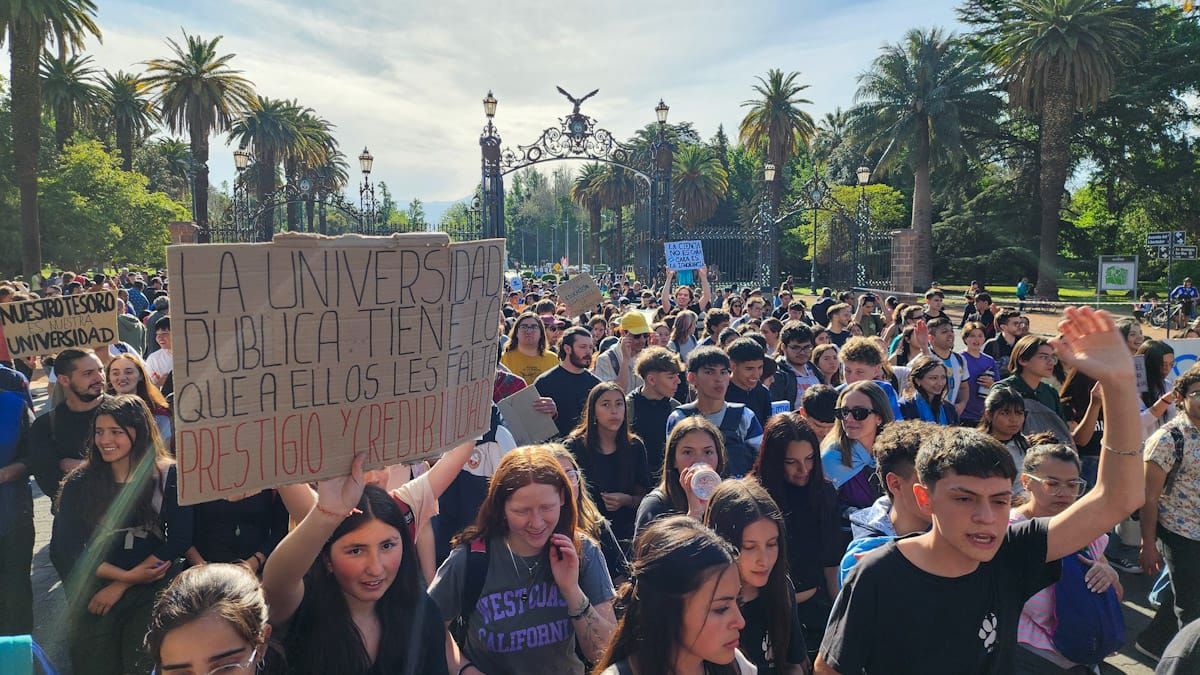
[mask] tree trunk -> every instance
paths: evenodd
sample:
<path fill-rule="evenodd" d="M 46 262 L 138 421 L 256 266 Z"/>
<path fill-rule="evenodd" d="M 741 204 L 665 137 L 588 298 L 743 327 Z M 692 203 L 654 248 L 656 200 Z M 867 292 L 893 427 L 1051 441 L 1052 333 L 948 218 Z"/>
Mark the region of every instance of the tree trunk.
<path fill-rule="evenodd" d="M 590 240 L 589 251 L 592 263 L 598 262 L 600 258 L 600 244 L 602 213 L 601 206 L 597 203 L 589 207 L 590 223 Z"/>
<path fill-rule="evenodd" d="M 33 284 L 33 275 L 40 274 L 42 265 L 38 197 L 38 155 L 40 142 L 41 96 L 38 66 L 38 56 L 41 50 L 40 32 L 22 22 L 10 25 L 11 100 L 15 172 L 19 189 L 22 241 L 22 271 L 26 281 Z"/>
<path fill-rule="evenodd" d="M 922 115 L 917 122 L 916 146 L 914 150 L 914 183 L 911 226 L 916 235 L 915 256 L 913 263 L 913 275 L 914 291 L 921 292 L 929 288 L 933 280 L 932 269 L 932 216 L 930 170 L 930 144 L 928 119 Z"/>
<path fill-rule="evenodd" d="M 193 218 L 200 230 L 199 243 L 209 243 L 210 227 L 208 220 L 208 170 L 207 163 L 209 156 L 209 129 L 194 118 L 189 121 L 190 143 L 193 161 L 192 172 L 192 194 Z"/>
<path fill-rule="evenodd" d="M 70 105 L 65 103 L 61 103 L 54 106 L 55 124 L 55 132 L 56 146 L 59 151 L 63 149 L 75 131 L 74 118 L 72 109 Z"/>
<path fill-rule="evenodd" d="M 122 158 L 122 169 L 127 172 L 133 171 L 133 135 L 128 123 L 118 120 L 116 124 L 115 133 L 117 148 Z"/>
<path fill-rule="evenodd" d="M 1038 295 L 1053 299 L 1058 299 L 1057 270 L 1058 240 L 1061 206 L 1070 160 L 1069 142 L 1073 117 L 1070 92 L 1066 89 L 1065 78 L 1060 71 L 1051 73 L 1047 80 L 1045 89 L 1048 93 L 1041 110 L 1040 168 L 1039 185 L 1041 230 L 1039 252 L 1038 275 L 1035 291 Z"/>
<path fill-rule="evenodd" d="M 260 162 L 256 162 L 259 217 L 260 241 L 265 242 L 270 242 L 274 234 L 274 209 L 270 201 L 275 189 L 275 159 L 272 152 L 264 152 Z"/>
<path fill-rule="evenodd" d="M 614 255 L 613 261 L 613 266 L 617 275 L 621 274 L 624 266 L 623 213 L 623 206 L 617 206 L 615 210 Z"/>

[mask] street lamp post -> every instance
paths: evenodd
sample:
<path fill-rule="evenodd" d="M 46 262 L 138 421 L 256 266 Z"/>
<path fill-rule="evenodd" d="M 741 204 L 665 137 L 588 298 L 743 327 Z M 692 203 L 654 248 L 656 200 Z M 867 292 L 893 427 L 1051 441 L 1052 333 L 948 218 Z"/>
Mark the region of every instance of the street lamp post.
<path fill-rule="evenodd" d="M 761 201 L 760 229 L 758 233 L 759 241 L 759 287 L 773 287 L 779 271 L 775 270 L 777 257 L 771 249 L 773 237 L 770 236 L 776 227 L 772 210 L 771 193 L 776 176 L 776 166 L 769 162 L 764 164 L 764 182 L 763 197 Z"/>
<path fill-rule="evenodd" d="M 498 102 L 491 90 L 482 101 L 487 122 L 479 140 L 482 156 L 482 179 L 483 211 L 482 234 L 483 238 L 504 238 L 506 234 L 503 212 L 504 193 L 501 171 L 501 139 L 493 122 Z"/>
<path fill-rule="evenodd" d="M 362 175 L 362 182 L 360 186 L 360 215 L 365 225 L 373 229 L 377 224 L 377 203 L 373 184 L 370 180 L 370 174 L 372 170 L 374 158 L 366 146 L 358 158 Z"/>
<path fill-rule="evenodd" d="M 245 178 L 245 172 L 249 165 L 251 154 L 245 148 L 239 147 L 233 153 L 236 172 L 232 207 L 234 228 L 239 230 L 245 225 L 244 220 L 249 208 L 248 197 L 248 188 Z"/>
<path fill-rule="evenodd" d="M 865 188 L 869 182 L 872 171 L 868 166 L 860 166 L 856 171 L 856 175 L 860 189 L 860 195 L 858 204 L 856 230 L 852 243 L 854 274 L 856 285 L 863 285 L 866 276 L 862 266 L 862 244 L 867 238 L 869 226 L 869 211 Z"/>
<path fill-rule="evenodd" d="M 813 177 L 806 186 L 806 194 L 809 200 L 812 211 L 812 242 L 810 276 L 810 284 L 813 295 L 817 294 L 817 277 L 816 273 L 817 259 L 817 212 L 828 193 L 828 187 L 819 174 L 815 173 Z"/>

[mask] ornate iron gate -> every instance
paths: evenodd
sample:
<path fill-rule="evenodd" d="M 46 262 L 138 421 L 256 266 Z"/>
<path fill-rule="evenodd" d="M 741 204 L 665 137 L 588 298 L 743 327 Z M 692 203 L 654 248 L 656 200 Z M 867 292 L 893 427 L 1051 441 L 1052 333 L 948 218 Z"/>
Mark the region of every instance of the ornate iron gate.
<path fill-rule="evenodd" d="M 861 287 L 891 290 L 891 235 L 872 231 L 868 220 L 862 213 L 854 215 L 835 209 L 830 222 L 828 269 L 825 285 L 840 289 Z"/>

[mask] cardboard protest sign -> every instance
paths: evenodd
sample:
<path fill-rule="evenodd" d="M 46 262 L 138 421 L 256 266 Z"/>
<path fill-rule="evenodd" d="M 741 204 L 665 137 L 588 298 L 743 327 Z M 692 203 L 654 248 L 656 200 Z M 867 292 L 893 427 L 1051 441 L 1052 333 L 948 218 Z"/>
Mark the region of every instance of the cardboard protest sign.
<path fill-rule="evenodd" d="M 695 240 L 688 241 L 664 242 L 664 249 L 667 268 L 674 270 L 693 270 L 704 266 L 704 255 L 701 241 Z"/>
<path fill-rule="evenodd" d="M 418 233 L 387 237 L 278 235 L 273 243 L 182 245 L 168 247 L 174 352 L 175 431 L 180 504 L 192 504 L 264 488 L 347 474 L 354 454 L 367 452 L 366 467 L 380 467 L 434 456 L 489 429 L 505 256 L 503 239 L 451 244 L 444 233 Z"/>
<path fill-rule="evenodd" d="M 536 387 L 527 387 L 497 403 L 503 417 L 505 427 L 509 429 L 518 445 L 528 445 L 542 442 L 556 435 L 558 430 L 551 416 L 534 410 L 533 405 L 534 401 L 541 396 Z"/>
<path fill-rule="evenodd" d="M 556 292 L 560 299 L 567 307 L 569 315 L 578 315 L 593 309 L 603 302 L 603 294 L 601 290 L 588 273 L 581 273 L 558 285 Z"/>
<path fill-rule="evenodd" d="M 95 292 L 0 304 L 0 328 L 3 338 L 3 348 L 0 352 L 0 359 L 6 359 L 55 353 L 70 348 L 90 349 L 117 342 L 117 296 L 115 291 Z"/>

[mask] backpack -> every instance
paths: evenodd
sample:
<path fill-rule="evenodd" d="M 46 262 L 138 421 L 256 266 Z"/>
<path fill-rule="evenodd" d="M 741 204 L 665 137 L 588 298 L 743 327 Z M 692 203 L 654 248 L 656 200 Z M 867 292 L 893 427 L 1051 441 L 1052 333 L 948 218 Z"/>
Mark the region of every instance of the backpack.
<path fill-rule="evenodd" d="M 389 496 L 391 496 L 393 502 L 401 512 L 403 523 L 410 536 L 410 541 L 415 542 L 417 537 L 417 525 L 413 511 L 410 505 L 398 497 L 393 491 L 389 491 Z"/>
<path fill-rule="evenodd" d="M 1164 484 L 1162 495 L 1165 495 L 1171 492 L 1183 461 L 1183 454 L 1184 440 L 1182 432 L 1176 426 L 1171 426 L 1169 430 L 1173 440 L 1174 448 L 1174 462 L 1172 468 L 1167 474 Z"/>
<path fill-rule="evenodd" d="M 1115 588 L 1110 588 L 1103 593 L 1095 593 L 1088 589 L 1085 580 L 1086 566 L 1073 554 L 1061 559 L 1062 573 L 1060 580 L 1054 585 L 1056 625 L 1051 637 L 1054 647 L 1065 657 L 1076 663 L 1088 665 L 1099 663 L 1122 646 L 1125 640 L 1125 625 L 1120 602 L 1117 598 Z"/>
<path fill-rule="evenodd" d="M 759 451 L 745 442 L 741 435 L 741 423 L 747 406 L 737 403 L 726 403 L 726 409 L 721 421 L 719 428 L 724 438 L 727 457 L 727 475 L 739 478 L 750 472 Z M 677 410 L 682 411 L 687 417 L 701 414 L 695 403 L 680 406 Z"/>
<path fill-rule="evenodd" d="M 453 619 L 448 627 L 449 632 L 460 648 L 465 649 L 467 642 L 467 634 L 469 618 L 479 600 L 486 579 L 489 562 L 489 553 L 486 540 L 479 538 L 475 538 L 469 542 L 464 580 L 460 602 L 460 611 L 458 616 Z"/>

